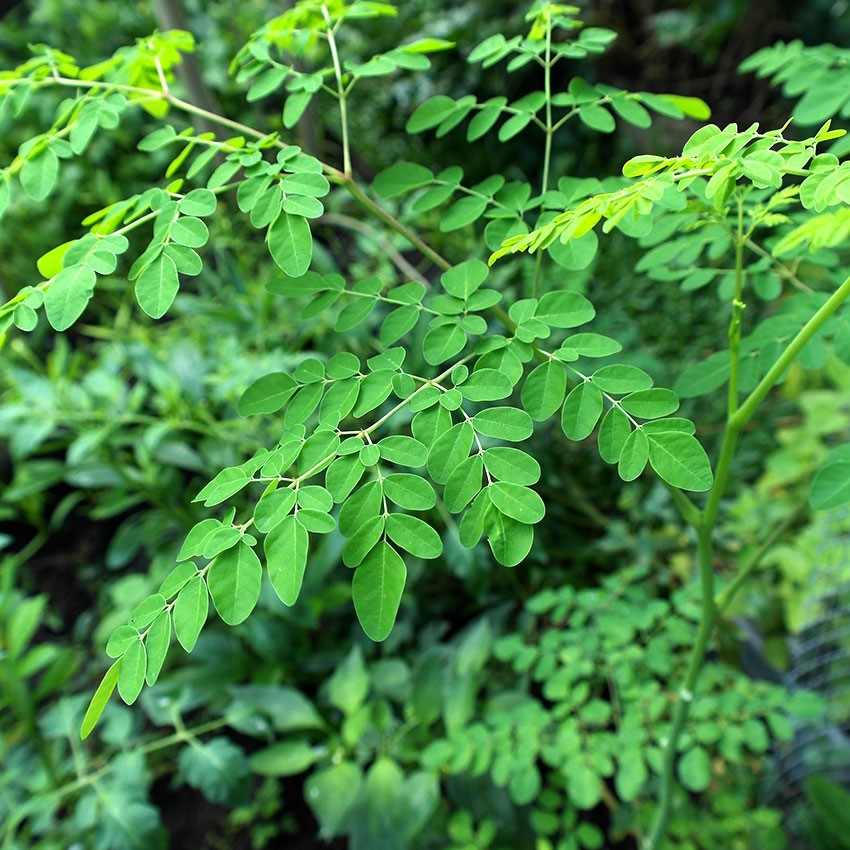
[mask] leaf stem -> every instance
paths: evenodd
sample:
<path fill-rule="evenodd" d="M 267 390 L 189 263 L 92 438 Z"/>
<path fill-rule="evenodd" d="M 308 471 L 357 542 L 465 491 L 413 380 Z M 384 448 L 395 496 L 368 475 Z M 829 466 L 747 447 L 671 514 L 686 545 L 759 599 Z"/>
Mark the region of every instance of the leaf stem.
<path fill-rule="evenodd" d="M 675 711 L 669 738 L 666 743 L 658 807 L 651 830 L 643 846 L 645 850 L 659 850 L 671 815 L 677 745 L 687 718 L 697 680 L 720 610 L 724 609 L 755 569 L 764 553 L 761 549 L 715 601 L 713 563 L 713 536 L 721 500 L 726 488 L 739 435 L 768 393 L 807 343 L 850 296 L 849 276 L 801 329 L 745 401 L 730 414 L 727 421 L 713 485 L 699 523 L 695 526 L 698 537 L 698 563 L 702 592 L 702 609 L 696 642 L 692 649 L 686 676 Z M 769 537 L 764 547 L 764 552 L 775 541 Z"/>
<path fill-rule="evenodd" d="M 327 25 L 327 37 L 333 63 L 335 76 L 337 83 L 337 96 L 339 104 L 341 129 L 341 139 L 343 154 L 343 172 L 347 178 L 351 178 L 352 174 L 348 128 L 346 92 L 343 81 L 342 70 L 337 49 L 334 32 L 327 6 L 322 4 L 321 11 Z"/>

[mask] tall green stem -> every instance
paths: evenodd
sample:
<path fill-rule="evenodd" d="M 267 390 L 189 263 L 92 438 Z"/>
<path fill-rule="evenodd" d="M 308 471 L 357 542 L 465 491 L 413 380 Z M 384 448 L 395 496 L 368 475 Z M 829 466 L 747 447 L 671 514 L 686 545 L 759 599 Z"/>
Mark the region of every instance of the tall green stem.
<path fill-rule="evenodd" d="M 341 140 L 343 155 L 343 171 L 347 178 L 352 176 L 352 170 L 350 156 L 350 148 L 348 130 L 346 92 L 343 81 L 342 70 L 337 49 L 334 30 L 327 7 L 322 4 L 321 11 L 327 25 L 327 36 L 333 64 L 335 77 L 337 84 L 337 93 L 340 111 L 341 133 Z"/>
<path fill-rule="evenodd" d="M 715 479 L 699 522 L 695 526 L 698 537 L 698 560 L 702 597 L 702 611 L 697 635 L 689 660 L 686 674 L 674 712 L 669 736 L 666 740 L 658 807 L 649 833 L 643 845 L 644 850 L 659 850 L 670 819 L 675 783 L 675 768 L 678 743 L 688 716 L 699 674 L 718 616 L 718 608 L 714 592 L 713 558 L 714 554 L 713 536 L 717 521 L 720 503 L 727 485 L 740 432 L 750 420 L 768 393 L 804 347 L 850 296 L 849 276 L 801 329 L 745 401 L 729 413 L 715 473 Z M 732 580 L 736 593 L 743 581 Z M 720 601 L 725 605 L 730 597 L 725 595 Z M 732 357 L 739 357 L 734 349 Z"/>

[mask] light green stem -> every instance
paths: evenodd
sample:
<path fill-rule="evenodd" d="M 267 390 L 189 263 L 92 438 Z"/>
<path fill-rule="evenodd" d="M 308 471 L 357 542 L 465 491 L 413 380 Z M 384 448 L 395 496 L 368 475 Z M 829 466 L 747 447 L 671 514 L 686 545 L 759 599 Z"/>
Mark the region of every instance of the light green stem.
<path fill-rule="evenodd" d="M 352 170 L 350 155 L 350 147 L 348 129 L 346 92 L 343 80 L 342 70 L 336 44 L 334 30 L 327 7 L 323 3 L 321 10 L 327 26 L 327 37 L 332 59 L 337 86 L 337 98 L 339 103 L 341 130 L 341 140 L 343 155 L 343 171 L 346 177 L 351 178 Z"/>
<path fill-rule="evenodd" d="M 699 674 L 718 616 L 718 604 L 715 600 L 713 564 L 714 551 L 713 540 L 720 504 L 727 485 L 740 432 L 750 420 L 768 393 L 804 347 L 850 296 L 849 276 L 801 329 L 745 401 L 728 418 L 716 470 L 714 483 L 696 529 L 698 537 L 698 562 L 702 594 L 702 610 L 696 640 L 692 649 L 685 678 L 674 713 L 670 733 L 666 741 L 658 806 L 651 829 L 643 845 L 644 850 L 659 850 L 670 819 L 675 783 L 675 768 L 678 743 L 688 716 Z M 742 579 L 735 579 L 718 601 L 723 606 L 727 605 L 733 594 L 744 584 Z M 748 565 L 742 573 L 750 575 L 754 566 Z"/>

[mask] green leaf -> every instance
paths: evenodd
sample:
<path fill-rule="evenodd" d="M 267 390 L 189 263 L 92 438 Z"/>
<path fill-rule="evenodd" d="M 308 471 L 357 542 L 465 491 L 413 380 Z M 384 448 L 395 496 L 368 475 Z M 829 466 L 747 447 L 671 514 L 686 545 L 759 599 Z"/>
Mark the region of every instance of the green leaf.
<path fill-rule="evenodd" d="M 349 455 L 344 457 L 339 457 L 328 467 L 325 480 L 326 486 L 334 501 L 338 503 L 343 502 L 350 494 L 360 481 L 365 471 L 365 467 L 356 455 Z"/>
<path fill-rule="evenodd" d="M 474 222 L 483 215 L 486 210 L 488 203 L 488 199 L 471 196 L 467 196 L 457 201 L 445 211 L 440 221 L 439 228 L 441 232 L 448 233 L 466 226 Z"/>
<path fill-rule="evenodd" d="M 423 357 L 430 365 L 438 365 L 454 357 L 463 350 L 467 341 L 466 333 L 456 324 L 447 324 L 431 328 L 426 335 L 422 344 Z"/>
<path fill-rule="evenodd" d="M 365 665 L 362 651 L 359 646 L 354 646 L 340 664 L 335 669 L 327 684 L 329 702 L 347 716 L 352 714 L 363 705 L 369 692 L 370 686 L 370 677 Z"/>
<path fill-rule="evenodd" d="M 147 661 L 147 656 L 144 643 L 138 639 L 130 646 L 122 657 L 117 683 L 119 694 L 126 704 L 132 705 L 138 697 L 144 684 Z"/>
<path fill-rule="evenodd" d="M 315 746 L 307 741 L 297 739 L 289 741 L 279 741 L 252 754 L 250 759 L 251 771 L 262 776 L 295 776 L 311 767 L 325 755 L 325 748 Z"/>
<path fill-rule="evenodd" d="M 615 789 L 619 798 L 627 803 L 636 799 L 649 777 L 648 771 L 640 751 L 636 750 L 623 752 L 619 759 L 619 768 L 616 774 L 614 782 Z"/>
<path fill-rule="evenodd" d="M 151 625 L 146 638 L 147 658 L 146 681 L 149 686 L 153 686 L 157 681 L 169 649 L 172 631 L 171 616 L 168 611 L 164 611 Z"/>
<path fill-rule="evenodd" d="M 363 777 L 360 767 L 353 762 L 341 761 L 320 770 L 311 772 L 305 781 L 304 796 L 320 826 L 320 837 L 326 840 L 339 835 L 360 794 Z"/>
<path fill-rule="evenodd" d="M 441 275 L 441 284 L 446 293 L 466 301 L 480 286 L 487 277 L 489 272 L 487 264 L 479 260 L 468 260 L 458 264 Z"/>
<path fill-rule="evenodd" d="M 483 456 L 484 465 L 493 477 L 499 480 L 521 485 L 532 485 L 539 480 L 541 472 L 539 463 L 532 457 L 520 450 L 512 447 L 494 447 L 486 450 Z"/>
<path fill-rule="evenodd" d="M 172 611 L 175 636 L 186 652 L 191 652 L 195 644 L 207 617 L 209 601 L 207 585 L 203 578 L 198 577 L 189 581 L 180 592 Z"/>
<path fill-rule="evenodd" d="M 702 122 L 707 121 L 711 116 L 711 109 L 704 101 L 699 98 L 672 94 L 664 94 L 656 96 L 665 100 L 679 110 L 685 117 Z M 657 101 L 648 104 L 652 108 L 658 109 Z M 648 102 L 647 96 L 643 94 L 644 100 Z"/>
<path fill-rule="evenodd" d="M 436 505 L 436 494 L 430 482 L 419 476 L 408 473 L 394 473 L 384 477 L 383 488 L 386 498 L 398 506 L 408 510 L 428 510 Z"/>
<path fill-rule="evenodd" d="M 511 395 L 513 389 L 513 385 L 508 376 L 498 370 L 490 368 L 481 368 L 473 372 L 464 382 L 458 386 L 464 398 L 474 401 L 491 401 L 504 399 Z"/>
<path fill-rule="evenodd" d="M 174 221 L 169 231 L 169 239 L 179 245 L 191 248 L 197 248 L 206 244 L 209 238 L 209 231 L 201 219 L 189 216 L 180 216 Z"/>
<path fill-rule="evenodd" d="M 581 758 L 570 759 L 564 767 L 564 772 L 567 778 L 567 793 L 570 801 L 580 810 L 590 810 L 598 804 L 602 796 L 602 783 L 600 778 Z"/>
<path fill-rule="evenodd" d="M 533 425 L 530 415 L 523 410 L 511 407 L 496 407 L 481 411 L 473 417 L 473 426 L 476 432 L 483 435 L 511 442 L 520 442 L 529 438 L 533 432 Z"/>
<path fill-rule="evenodd" d="M 283 408 L 298 388 L 298 384 L 287 374 L 282 372 L 276 372 L 263 376 L 256 380 L 244 391 L 237 404 L 237 410 L 241 416 L 245 416 L 274 413 Z"/>
<path fill-rule="evenodd" d="M 458 539 L 465 548 L 472 548 L 477 545 L 484 531 L 485 522 L 494 510 L 490 501 L 488 490 L 484 489 L 475 498 L 472 504 L 463 515 L 458 526 Z"/>
<path fill-rule="evenodd" d="M 599 105 L 589 104 L 584 104 L 579 107 L 578 112 L 580 120 L 588 127 L 598 132 L 607 133 L 613 132 L 616 125 L 614 118 L 605 108 Z"/>
<path fill-rule="evenodd" d="M 425 445 L 415 438 L 404 435 L 392 435 L 379 440 L 378 447 L 382 458 L 398 465 L 409 467 L 423 467 L 427 461 L 428 451 Z"/>
<path fill-rule="evenodd" d="M 617 407 L 611 407 L 602 419 L 597 436 L 598 446 L 600 456 L 606 463 L 613 464 L 618 463 L 624 446 L 631 432 L 631 425 L 627 416 Z"/>
<path fill-rule="evenodd" d="M 26 159 L 19 174 L 21 185 L 28 196 L 36 201 L 41 201 L 47 198 L 57 181 L 59 170 L 59 161 L 55 152 L 50 147 L 46 147 L 33 157 Z"/>
<path fill-rule="evenodd" d="M 292 277 L 298 277 L 306 273 L 309 268 L 312 257 L 312 237 L 309 225 L 304 217 L 282 212 L 269 228 L 267 238 L 271 256 L 282 271 Z"/>
<path fill-rule="evenodd" d="M 554 261 L 563 268 L 573 271 L 581 270 L 587 268 L 596 256 L 598 249 L 598 237 L 592 230 L 577 238 L 572 238 L 565 242 L 557 240 L 548 246 L 549 253 Z"/>
<path fill-rule="evenodd" d="M 654 384 L 652 378 L 644 371 L 636 367 L 623 364 L 615 364 L 602 367 L 592 374 L 592 380 L 602 391 L 615 394 L 626 394 L 649 388 Z"/>
<path fill-rule="evenodd" d="M 352 584 L 352 595 L 356 613 L 363 629 L 367 636 L 377 642 L 385 640 L 391 632 L 399 607 L 406 578 L 406 569 L 403 561 L 396 551 L 386 542 L 380 542 L 365 558 L 355 572 Z"/>
<path fill-rule="evenodd" d="M 91 733 L 103 712 L 117 684 L 122 662 L 120 657 L 109 667 L 94 694 L 85 713 L 81 726 L 80 733 L 81 740 L 85 740 Z"/>
<path fill-rule="evenodd" d="M 321 382 L 302 386 L 295 394 L 289 403 L 284 419 L 284 425 L 288 428 L 303 423 L 317 408 L 324 394 L 325 386 Z"/>
<path fill-rule="evenodd" d="M 407 133 L 418 133 L 437 126 L 454 112 L 456 108 L 456 103 L 452 98 L 442 95 L 436 95 L 419 105 L 407 122 L 405 129 Z"/>
<path fill-rule="evenodd" d="M 828 510 L 850 502 L 850 461 L 840 461 L 827 464 L 816 475 L 813 482 L 810 497 L 810 504 L 814 510 Z"/>
<path fill-rule="evenodd" d="M 443 500 L 447 510 L 451 513 L 460 513 L 481 490 L 484 462 L 481 454 L 475 454 L 462 461 L 451 473 L 445 485 Z"/>
<path fill-rule="evenodd" d="M 57 331 L 67 330 L 80 317 L 92 296 L 96 280 L 96 274 L 89 265 L 77 265 L 66 268 L 59 272 L 47 287 L 44 296 L 44 306 L 49 323 Z"/>
<path fill-rule="evenodd" d="M 561 328 L 569 328 L 578 326 L 591 320 L 595 315 L 595 307 L 580 293 L 568 291 L 553 291 L 545 294 L 541 297 L 534 311 L 534 317 L 552 327 Z"/>
<path fill-rule="evenodd" d="M 216 475 L 214 479 L 203 488 L 193 500 L 193 502 L 203 501 L 206 506 L 213 506 L 224 501 L 247 485 L 251 480 L 244 470 L 238 467 L 231 467 L 223 470 Z"/>
<path fill-rule="evenodd" d="M 229 625 L 236 625 L 244 621 L 254 609 L 258 600 L 262 578 L 262 566 L 253 549 L 246 542 L 240 542 L 216 558 L 207 574 L 209 593 L 222 620 Z"/>
<path fill-rule="evenodd" d="M 427 465 L 428 471 L 433 480 L 444 485 L 453 471 L 469 454 L 474 437 L 473 427 L 467 422 L 461 422 L 454 425 L 436 440 L 429 453 Z"/>
<path fill-rule="evenodd" d="M 520 522 L 509 517 L 497 510 L 491 509 L 483 517 L 483 528 L 486 533 L 491 550 L 498 563 L 508 567 L 516 566 L 527 556 L 533 543 L 533 525 Z M 483 492 L 489 493 L 491 488 Z"/>
<path fill-rule="evenodd" d="M 178 203 L 179 210 L 182 215 L 206 217 L 213 214 L 216 210 L 217 202 L 216 195 L 208 189 L 202 188 L 197 188 L 187 193 Z"/>
<path fill-rule="evenodd" d="M 395 374 L 391 369 L 380 369 L 367 375 L 360 383 L 359 394 L 352 413 L 356 417 L 360 417 L 373 410 L 383 403 L 391 394 L 393 381 Z"/>
<path fill-rule="evenodd" d="M 151 624 L 160 614 L 164 609 L 166 605 L 166 601 L 164 597 L 159 594 L 154 594 L 147 597 L 138 604 L 133 610 L 129 618 L 128 623 L 132 628 L 140 630 L 145 628 Z"/>
<path fill-rule="evenodd" d="M 730 357 L 728 352 L 717 352 L 706 359 L 687 367 L 675 382 L 673 388 L 680 398 L 693 398 L 710 393 L 724 385 L 728 380 L 730 369 Z"/>
<path fill-rule="evenodd" d="M 672 486 L 689 491 L 702 492 L 711 489 L 713 478 L 710 461 L 701 445 L 694 436 L 683 432 L 666 431 L 648 434 L 649 452 L 649 462 L 656 473 L 666 482 Z"/>
<path fill-rule="evenodd" d="M 679 406 L 678 396 L 672 390 L 661 388 L 652 388 L 635 392 L 620 400 L 620 404 L 625 411 L 633 416 L 644 419 L 656 419 L 668 416 L 676 411 Z"/>
<path fill-rule="evenodd" d="M 420 309 L 415 305 L 404 305 L 394 310 L 388 314 L 381 325 L 380 336 L 381 345 L 385 348 L 396 342 L 415 327 L 421 315 Z"/>
<path fill-rule="evenodd" d="M 254 525 L 261 533 L 268 533 L 285 518 L 289 515 L 296 502 L 297 496 L 295 491 L 287 487 L 283 487 L 264 494 L 258 502 L 254 511 Z"/>
<path fill-rule="evenodd" d="M 176 265 L 173 259 L 166 254 L 162 253 L 148 265 L 144 269 L 135 282 L 135 293 L 139 304 L 145 313 L 155 319 L 161 318 L 167 311 L 173 302 L 179 289 L 179 280 Z"/>
<path fill-rule="evenodd" d="M 649 458 L 649 441 L 643 430 L 639 428 L 630 433 L 626 439 L 619 457 L 618 466 L 618 474 L 623 481 L 631 481 L 637 478 L 642 472 Z"/>
<path fill-rule="evenodd" d="M 441 556 L 443 549 L 443 545 L 439 535 L 434 529 L 420 518 L 406 514 L 392 513 L 386 517 L 386 523 L 385 527 L 387 536 L 398 546 L 416 557 L 428 559 L 432 559 Z"/>
<path fill-rule="evenodd" d="M 357 490 L 345 501 L 340 511 L 338 520 L 340 532 L 346 537 L 350 537 L 367 521 L 380 514 L 382 510 L 382 501 L 383 489 L 379 481 L 369 481 Z"/>
<path fill-rule="evenodd" d="M 134 641 L 139 639 L 139 630 L 128 625 L 121 625 L 113 631 L 108 640 L 106 648 L 106 654 L 112 658 L 117 658 L 124 654 Z"/>
<path fill-rule="evenodd" d="M 290 94 L 285 101 L 282 117 L 283 125 L 288 129 L 292 129 L 298 122 L 307 108 L 314 94 L 308 91 L 301 91 Z"/>
<path fill-rule="evenodd" d="M 500 511 L 507 516 L 524 524 L 534 524 L 542 520 L 545 514 L 545 506 L 540 496 L 533 490 L 527 487 L 507 482 L 496 482 L 488 487 L 491 502 Z"/>
<path fill-rule="evenodd" d="M 382 171 L 376 178 L 373 185 L 376 193 L 381 197 L 389 199 L 404 194 L 422 186 L 427 185 L 433 181 L 434 175 L 432 171 L 426 167 L 416 163 L 404 162 L 399 162 Z"/>
<path fill-rule="evenodd" d="M 352 413 L 357 403 L 361 388 L 361 381 L 354 377 L 334 382 L 327 390 L 321 402 L 319 417 L 320 423 L 329 427 L 335 427 Z"/>
<path fill-rule="evenodd" d="M 564 404 L 561 417 L 563 431 L 568 438 L 574 440 L 583 440 L 592 433 L 603 412 L 603 399 L 602 394 L 598 387 L 589 381 L 584 381 L 571 391 Z"/>
<path fill-rule="evenodd" d="M 528 376 L 524 383 L 521 394 L 522 405 L 534 421 L 543 421 L 554 415 L 564 401 L 567 384 L 566 370 L 563 364 L 557 360 L 550 359 L 536 367 Z"/>
<path fill-rule="evenodd" d="M 710 758 L 708 753 L 704 748 L 698 746 L 688 750 L 678 761 L 678 776 L 683 787 L 690 791 L 697 793 L 704 791 L 709 787 L 712 775 Z"/>
<path fill-rule="evenodd" d="M 490 99 L 483 104 L 478 114 L 472 118 L 467 129 L 467 141 L 474 141 L 486 134 L 494 126 L 501 116 L 503 108 L 507 104 L 507 99 L 503 96 L 499 96 Z"/>
<path fill-rule="evenodd" d="M 178 759 L 178 766 L 187 784 L 199 789 L 210 802 L 218 804 L 234 804 L 243 796 L 246 785 L 250 784 L 250 767 L 243 751 L 226 737 L 218 737 L 208 741 L 194 740 L 191 746 L 182 747 Z"/>
<path fill-rule="evenodd" d="M 276 525 L 266 537 L 264 547 L 270 581 L 275 591 L 283 603 L 288 606 L 294 605 L 300 593 L 307 562 L 309 543 L 309 536 L 307 531 L 294 515 L 289 515 Z"/>
<path fill-rule="evenodd" d="M 358 566 L 383 536 L 385 525 L 385 517 L 381 515 L 367 520 L 350 538 L 343 549 L 342 558 L 346 566 L 351 567 Z"/>

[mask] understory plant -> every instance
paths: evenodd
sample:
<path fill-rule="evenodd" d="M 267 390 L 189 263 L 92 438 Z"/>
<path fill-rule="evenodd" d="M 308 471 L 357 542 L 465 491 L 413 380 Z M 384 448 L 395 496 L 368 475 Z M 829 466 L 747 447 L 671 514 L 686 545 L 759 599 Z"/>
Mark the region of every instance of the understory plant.
<path fill-rule="evenodd" d="M 249 101 L 273 104 L 267 126 L 253 127 L 182 98 L 174 70 L 194 42 L 186 31 L 159 32 L 88 68 L 60 51 L 38 44 L 30 61 L 0 76 L 2 109 L 17 117 L 34 101 L 61 92 L 50 127 L 24 143 L 2 173 L 0 209 L 50 198 L 69 162 L 138 109 L 160 123 L 137 147 L 163 174 L 162 181 L 89 213 L 74 237 L 38 259 L 39 281 L 23 285 L 0 309 L 4 338 L 48 326 L 68 334 L 116 281 L 152 321 L 174 316 L 192 279 L 205 280 L 204 249 L 219 222 L 239 215 L 261 234 L 278 272 L 263 283 L 323 344 L 293 363 L 247 377 L 235 407 L 267 440 L 240 447 L 193 499 L 212 511 L 192 525 L 169 572 L 107 637 L 106 652 L 113 659 L 82 720 L 83 739 L 92 732 L 115 689 L 128 705 L 158 681 L 174 642 L 191 652 L 213 607 L 223 622 L 236 627 L 253 615 L 265 582 L 285 606 L 295 607 L 321 540 L 342 536 L 338 559 L 350 570 L 353 608 L 367 638 L 380 643 L 392 634 L 410 566 L 445 556 L 446 539 L 472 550 L 484 540 L 494 561 L 515 568 L 533 552 L 535 529 L 552 509 L 536 492 L 542 465 L 526 448 L 550 427 L 571 442 L 594 439 L 599 455 L 625 483 L 650 474 L 662 483 L 693 537 L 698 604 L 682 636 L 689 655 L 683 671 L 659 649 L 644 660 L 659 682 L 646 729 L 615 669 L 605 676 L 609 702 L 601 699 L 605 650 L 617 650 L 628 670 L 630 641 L 672 614 L 669 601 L 632 593 L 625 575 L 591 602 L 621 606 L 599 631 L 600 647 L 581 648 L 571 588 L 554 588 L 528 603 L 532 614 L 549 618 L 529 642 L 504 640 L 496 654 L 518 674 L 530 673 L 557 711 L 526 695 L 509 705 L 504 728 L 447 735 L 425 751 L 415 799 L 428 798 L 438 773 L 490 771 L 519 804 L 533 805 L 538 848 L 600 847 L 597 831 L 577 817 L 608 793 L 623 803 L 653 798 L 610 828 L 659 850 L 674 819 L 685 820 L 689 797 L 710 787 L 713 768 L 708 746 L 738 766 L 742 735 L 754 736 L 761 752 L 766 726 L 787 737 L 775 695 L 743 707 L 726 698 L 747 731 L 730 744 L 712 691 L 725 676 L 705 661 L 717 624 L 786 526 L 769 529 L 754 553 L 716 581 L 716 542 L 740 439 L 774 389 L 796 367 L 850 358 L 844 304 L 850 292 L 832 252 L 847 236 L 850 170 L 828 146 L 845 134 L 827 122 L 809 136 L 781 128 L 699 126 L 677 153 L 641 154 L 626 162 L 619 177 L 559 174 L 560 148 L 573 135 L 614 132 L 623 123 L 644 131 L 656 116 L 705 122 L 710 110 L 696 98 L 623 90 L 566 74 L 606 49 L 615 34 L 580 24 L 576 7 L 540 1 L 531 6 L 524 35 L 491 35 L 469 52 L 467 62 L 513 74 L 536 72 L 517 97 L 434 94 L 409 112 L 408 134 L 540 146 L 534 183 L 515 166 L 471 181 L 458 163 L 395 162 L 369 182 L 357 166 L 349 115 L 381 79 L 428 70 L 432 55 L 455 47 L 441 38 L 423 37 L 365 57 L 359 28 L 396 12 L 387 3 L 303 0 L 255 33 L 231 66 Z M 660 387 L 612 335 L 598 331 L 590 273 L 601 239 L 635 239 L 643 255 L 636 269 L 622 269 L 636 287 L 676 280 L 685 291 L 717 287 L 727 327 L 712 352 L 685 370 L 672 388 Z M 812 506 L 834 508 L 850 500 L 850 453 L 841 444 L 813 480 Z M 338 259 L 318 235 L 334 222 L 378 243 L 381 253 Z M 292 144 L 295 129 L 320 111 L 335 119 L 331 156 Z M 394 813 L 373 803 L 362 847 L 397 837 Z M 312 781 L 319 797 L 359 786 L 338 759 Z M 153 456 L 180 431 L 181 389 L 173 386 L 173 406 L 164 408 L 161 434 L 145 447 Z M 398 770 L 378 752 L 363 785 L 380 791 L 397 786 Z M 349 717 L 351 743 L 367 725 L 347 685 L 329 701 Z M 470 815 L 453 826 L 459 846 L 491 846 Z M 282 754 L 305 770 L 325 754 L 290 741 Z M 719 396 L 726 413 L 719 426 L 700 417 L 703 396 Z M 324 811 L 313 795 L 318 820 L 328 836 L 342 832 L 342 814 Z M 593 759 L 582 751 L 576 717 L 598 732 Z M 708 425 L 722 432 L 712 461 L 702 442 Z M 424 803 L 404 828 L 423 827 L 431 806 Z M 209 432 L 226 442 L 225 428 L 212 421 Z M 198 132 L 187 121 L 221 128 Z M 528 760 L 514 763 L 515 744 Z"/>

